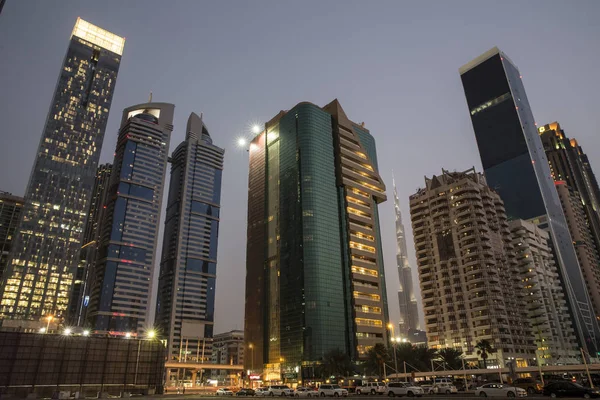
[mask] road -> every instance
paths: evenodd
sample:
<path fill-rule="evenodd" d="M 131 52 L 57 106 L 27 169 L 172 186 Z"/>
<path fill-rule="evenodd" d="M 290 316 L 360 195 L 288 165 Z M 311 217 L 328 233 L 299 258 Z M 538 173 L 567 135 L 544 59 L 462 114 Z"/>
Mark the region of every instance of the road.
<path fill-rule="evenodd" d="M 154 396 L 144 396 L 143 399 L 170 400 L 174 400 L 178 399 L 183 400 L 193 400 L 197 399 L 208 400 L 223 400 L 223 396 L 218 396 L 202 394 L 188 394 L 184 395 L 166 394 L 168 395 Z M 473 393 L 458 393 L 460 394 L 445 396 L 447 395 L 426 395 L 420 398 L 423 399 L 449 400 L 466 399 L 474 400 L 475 397 Z M 366 396 L 350 395 L 349 397 L 353 400 L 374 400 L 380 396 Z M 244 398 L 249 399 L 264 399 L 262 397 L 231 396 L 235 399 L 240 399 Z M 544 399 L 545 397 L 541 395 L 535 395 L 527 397 L 531 398 Z M 271 398 L 267 397 L 265 400 Z"/>

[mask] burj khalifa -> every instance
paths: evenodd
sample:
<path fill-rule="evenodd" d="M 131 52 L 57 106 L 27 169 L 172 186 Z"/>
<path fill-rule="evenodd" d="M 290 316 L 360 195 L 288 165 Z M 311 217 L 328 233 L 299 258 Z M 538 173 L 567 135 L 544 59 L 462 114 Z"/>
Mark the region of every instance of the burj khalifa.
<path fill-rule="evenodd" d="M 403 338 L 409 338 L 409 331 L 420 329 L 417 302 L 414 291 L 412 277 L 412 270 L 408 260 L 405 230 L 402 219 L 399 200 L 396 189 L 395 180 L 393 180 L 395 219 L 397 247 L 396 255 L 399 280 L 399 289 L 398 294 L 400 314 L 399 327 L 399 335 Z"/>

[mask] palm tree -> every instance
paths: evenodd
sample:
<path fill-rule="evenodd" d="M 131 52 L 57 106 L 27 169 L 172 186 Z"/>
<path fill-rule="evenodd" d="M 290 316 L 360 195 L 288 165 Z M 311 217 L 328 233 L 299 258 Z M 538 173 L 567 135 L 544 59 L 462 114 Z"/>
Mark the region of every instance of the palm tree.
<path fill-rule="evenodd" d="M 438 354 L 441 359 L 450 369 L 454 370 L 458 370 L 462 368 L 462 359 L 463 353 L 455 348 L 444 348 L 440 350 L 439 349 Z"/>
<path fill-rule="evenodd" d="M 326 353 L 325 353 L 322 359 L 322 378 L 328 378 L 332 376 L 338 377 L 339 376 L 347 376 L 352 374 L 354 367 L 348 355 L 339 349 L 334 349 Z"/>
<path fill-rule="evenodd" d="M 475 347 L 477 350 L 477 355 L 478 355 L 482 358 L 485 370 L 487 367 L 487 359 L 489 355 L 495 351 L 491 344 L 488 340 L 484 339 L 482 339 L 476 343 Z"/>
<path fill-rule="evenodd" d="M 381 343 L 378 343 L 368 350 L 367 354 L 367 358 L 364 364 L 365 372 L 370 375 L 375 374 L 382 378 L 382 371 L 384 363 L 389 362 L 389 356 L 387 348 Z"/>
<path fill-rule="evenodd" d="M 433 348 L 429 348 L 423 344 L 419 346 L 414 346 L 413 348 L 414 366 L 420 371 L 426 371 L 431 369 L 431 361 L 437 358 L 437 350 Z"/>

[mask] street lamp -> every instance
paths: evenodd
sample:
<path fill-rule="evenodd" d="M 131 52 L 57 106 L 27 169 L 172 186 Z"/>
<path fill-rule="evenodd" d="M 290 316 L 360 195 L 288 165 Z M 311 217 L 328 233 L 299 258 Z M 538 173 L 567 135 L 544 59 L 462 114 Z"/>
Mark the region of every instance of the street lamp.
<path fill-rule="evenodd" d="M 252 133 L 256 134 L 260 133 L 261 129 L 259 125 L 258 124 L 254 124 L 252 127 Z"/>
<path fill-rule="evenodd" d="M 251 371 L 255 370 L 254 369 L 254 347 L 253 343 L 249 343 L 249 345 L 248 346 L 251 351 Z"/>
<path fill-rule="evenodd" d="M 396 342 L 397 344 L 399 338 L 392 337 L 391 339 L 393 348 L 394 359 L 395 369 L 395 373 L 398 374 L 397 365 L 396 345 Z"/>
<path fill-rule="evenodd" d="M 54 317 L 51 315 L 50 314 L 47 318 L 47 324 L 46 328 L 44 332 L 47 333 L 48 333 L 49 329 L 50 322 L 52 321 Z"/>

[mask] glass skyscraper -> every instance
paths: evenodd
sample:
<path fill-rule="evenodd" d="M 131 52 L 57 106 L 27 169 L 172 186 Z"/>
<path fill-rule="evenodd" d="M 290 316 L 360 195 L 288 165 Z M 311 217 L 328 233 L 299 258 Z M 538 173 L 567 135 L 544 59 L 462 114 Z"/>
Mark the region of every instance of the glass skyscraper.
<path fill-rule="evenodd" d="M 170 137 L 173 127 L 174 105 L 166 103 L 145 103 L 124 109 L 118 138 L 107 197 L 105 215 L 100 230 L 100 243 L 97 258 L 93 272 L 89 306 L 87 312 L 87 324 L 97 332 L 106 332 L 117 335 L 130 333 L 134 335 L 143 333 L 148 328 L 147 322 L 151 309 L 150 302 L 162 200 Z"/>
<path fill-rule="evenodd" d="M 125 40 L 120 37 L 78 18 L 74 27 L 44 128 L 25 195 L 26 202 L 9 262 L 4 275 L 0 304 L 0 319 L 38 320 L 45 315 L 52 316 L 60 320 L 65 316 L 78 258 L 92 190 Z M 4 321 L 5 326 L 11 323 Z"/>
<path fill-rule="evenodd" d="M 420 330 L 417 301 L 413 286 L 412 269 L 409 263 L 407 249 L 404 224 L 403 225 L 399 199 L 397 193 L 395 182 L 393 180 L 394 203 L 396 235 L 396 242 L 397 246 L 396 253 L 396 257 L 399 280 L 399 289 L 398 293 L 400 317 L 398 333 L 402 339 L 410 339 L 413 331 Z"/>
<path fill-rule="evenodd" d="M 249 147 L 250 164 L 249 181 L 245 327 L 245 368 L 264 368 L 266 380 L 281 379 L 292 382 L 311 377 L 314 371 L 310 365 L 332 350 L 339 349 L 355 360 L 364 358 L 369 348 L 377 343 L 388 343 L 388 316 L 378 211 L 378 204 L 386 200 L 385 186 L 378 172 L 375 140 L 364 126 L 348 120 L 338 101 L 334 101 L 322 108 L 307 102 L 300 103 L 287 112 L 281 112 L 267 123 L 263 132 L 256 136 Z"/>
<path fill-rule="evenodd" d="M 480 154 L 488 185 L 497 191 L 504 202 L 509 219 L 536 220 L 541 227 L 549 231 L 568 303 L 580 346 L 592 353 L 596 351 L 596 338 L 599 332 L 585 284 L 546 157 L 518 69 L 499 48 L 493 48 L 459 69 Z"/>
<path fill-rule="evenodd" d="M 110 179 L 112 168 L 112 164 L 103 164 L 98 167 L 93 188 L 88 217 L 85 227 L 80 256 L 75 275 L 75 279 L 69 304 L 69 310 L 68 321 L 70 325 L 80 326 L 83 322 L 85 315 L 85 311 L 89 302 L 89 295 L 90 275 L 91 270 L 94 266 L 100 240 L 100 227 L 106 208 L 105 208 Z"/>
<path fill-rule="evenodd" d="M 190 361 L 205 361 L 211 358 L 214 315 L 215 289 L 221 189 L 224 150 L 214 145 L 208 130 L 201 117 L 192 112 L 187 123 L 186 140 L 175 149 L 171 158 L 172 165 L 159 282 L 156 324 L 161 336 L 167 338 L 167 352 L 169 360 Z"/>
<path fill-rule="evenodd" d="M 19 220 L 23 207 L 24 199 L 6 192 L 0 192 L 0 278 L 7 264 Z"/>

